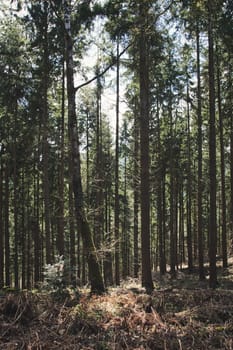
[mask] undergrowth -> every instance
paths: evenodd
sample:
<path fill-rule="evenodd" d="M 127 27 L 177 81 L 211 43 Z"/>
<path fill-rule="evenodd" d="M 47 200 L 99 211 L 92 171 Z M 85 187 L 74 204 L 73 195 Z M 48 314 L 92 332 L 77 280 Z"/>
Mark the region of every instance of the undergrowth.
<path fill-rule="evenodd" d="M 85 290 L 80 290 L 77 298 L 70 296 L 64 299 L 56 298 L 50 293 L 13 292 L 5 292 L 0 294 L 0 349 L 9 350 L 21 349 L 30 350 L 45 349 L 54 350 L 91 349 L 108 350 L 132 349 L 136 350 L 149 349 L 185 350 L 192 349 L 222 349 L 231 350 L 233 346 L 233 290 L 228 288 L 232 280 L 232 266 L 227 272 L 221 273 L 219 278 L 220 286 L 215 290 L 209 290 L 207 281 L 200 285 L 197 279 L 183 272 L 179 279 L 175 280 L 166 279 L 156 281 L 154 291 L 149 297 L 144 291 L 137 280 L 127 280 L 118 288 L 109 289 L 108 293 L 101 296 L 91 295 Z M 67 287 L 66 292 L 70 293 Z"/>

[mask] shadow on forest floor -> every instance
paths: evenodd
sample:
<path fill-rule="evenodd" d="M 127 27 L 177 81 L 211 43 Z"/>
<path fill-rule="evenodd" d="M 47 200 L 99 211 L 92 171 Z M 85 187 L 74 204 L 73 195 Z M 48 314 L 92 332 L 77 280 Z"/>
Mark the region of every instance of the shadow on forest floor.
<path fill-rule="evenodd" d="M 208 288 L 208 280 L 200 283 L 198 279 L 198 273 L 188 274 L 186 269 L 179 272 L 176 280 L 171 280 L 167 274 L 163 279 L 155 279 L 156 288 L 149 297 L 141 287 L 138 280 L 130 279 L 122 283 L 121 287 L 109 289 L 108 293 L 101 296 L 90 295 L 87 290 L 81 290 L 79 299 L 60 302 L 56 302 L 47 294 L 24 292 L 15 294 L 9 293 L 0 299 L 0 349 L 9 350 L 23 349 L 28 350 L 69 350 L 86 350 L 90 349 L 103 350 L 116 350 L 125 349 L 140 350 L 147 349 L 158 350 L 219 349 L 233 350 L 233 260 L 230 260 L 229 269 L 218 268 L 219 286 L 215 291 Z M 208 278 L 208 269 L 205 270 Z"/>

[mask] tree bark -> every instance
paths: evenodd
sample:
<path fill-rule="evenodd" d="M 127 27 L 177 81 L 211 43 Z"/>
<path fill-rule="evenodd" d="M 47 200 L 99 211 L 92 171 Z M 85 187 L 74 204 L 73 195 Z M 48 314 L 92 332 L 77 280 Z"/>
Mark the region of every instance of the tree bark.
<path fill-rule="evenodd" d="M 149 161 L 149 56 L 148 58 L 149 47 L 147 35 L 145 31 L 147 25 L 148 5 L 144 3 L 140 3 L 139 9 L 140 13 L 140 19 L 141 23 L 139 45 L 139 73 L 140 95 L 140 168 L 141 190 L 141 243 L 142 265 L 142 284 L 146 289 L 149 294 L 154 288 L 152 279 L 151 268 L 150 234 L 150 194 Z"/>
<path fill-rule="evenodd" d="M 223 116 L 222 110 L 221 93 L 220 74 L 219 55 L 220 53 L 218 49 L 217 56 L 217 66 L 216 64 L 217 70 L 217 92 L 218 106 L 219 124 L 219 128 L 220 150 L 220 158 L 221 180 L 221 222 L 220 222 L 222 230 L 221 248 L 222 252 L 223 266 L 225 268 L 227 268 L 228 264 L 227 253 L 227 231 L 226 196 L 226 192 L 225 183 L 226 185 L 225 176 L 225 153 L 224 149 Z"/>
<path fill-rule="evenodd" d="M 115 284 L 118 285 L 120 284 L 120 245 L 119 241 L 120 237 L 119 232 L 119 217 L 120 213 L 119 204 L 119 72 L 120 68 L 119 55 L 119 39 L 117 39 L 117 51 L 116 74 L 116 128 L 115 135 L 116 139 L 115 144 L 115 194 L 114 219 L 115 241 Z"/>
<path fill-rule="evenodd" d="M 2 207 L 3 199 L 3 162 L 1 157 L 0 159 L 0 290 L 4 285 L 4 235 L 3 216 L 3 205 Z"/>
<path fill-rule="evenodd" d="M 61 99 L 62 97 L 61 106 L 61 110 L 60 133 L 60 152 L 59 167 L 58 182 L 59 190 L 58 188 L 59 193 L 58 210 L 58 224 L 57 245 L 57 249 L 60 256 L 65 254 L 64 253 L 64 164 L 65 142 L 65 64 L 63 61 L 62 74 L 62 94 Z"/>
<path fill-rule="evenodd" d="M 47 98 L 48 90 L 48 64 L 49 66 L 48 57 L 49 53 L 48 52 L 48 2 L 44 0 L 44 7 L 43 20 L 44 24 L 43 29 L 43 66 L 42 87 L 43 91 L 42 92 L 42 156 L 43 178 L 43 190 L 44 208 L 45 230 L 46 261 L 47 264 L 51 263 L 51 246 L 50 207 L 50 200 L 49 171 L 48 173 L 49 165 L 49 154 L 48 131 L 48 96 Z"/>
<path fill-rule="evenodd" d="M 198 187 L 197 192 L 198 190 L 197 198 L 198 214 L 198 221 L 197 225 L 198 235 L 198 252 L 199 274 L 199 280 L 205 280 L 204 265 L 203 229 L 203 206 L 202 202 L 203 190 L 203 182 L 202 159 L 202 110 L 201 91 L 201 87 L 200 64 L 200 40 L 199 25 L 197 22 L 196 35 L 196 40 L 197 74 L 197 112 L 198 134 L 197 138 L 198 148 Z"/>
<path fill-rule="evenodd" d="M 209 284 L 211 288 L 215 288 L 217 285 L 217 276 L 216 259 L 217 237 L 216 209 L 216 141 L 215 100 L 215 89 L 214 56 L 213 31 L 212 24 L 213 8 L 210 0 L 208 2 L 208 42 L 209 56 L 208 60 L 209 82 L 209 167 L 210 189 L 210 209 L 209 236 L 209 261 L 210 273 Z"/>
<path fill-rule="evenodd" d="M 73 170 L 72 179 L 74 195 L 75 209 L 76 218 L 79 225 L 84 247 L 86 252 L 89 272 L 89 277 L 91 285 L 91 293 L 103 293 L 105 289 L 101 274 L 96 251 L 88 222 L 86 218 L 83 197 L 83 193 L 81 179 L 81 164 L 79 146 L 79 139 L 77 127 L 76 110 L 75 96 L 74 79 L 73 49 L 73 43 L 71 33 L 71 22 L 70 18 L 71 14 L 71 0 L 63 0 L 64 8 L 65 37 L 66 47 L 66 58 L 67 80 L 68 111 L 68 117 L 70 141 L 70 147 L 72 156 Z"/>

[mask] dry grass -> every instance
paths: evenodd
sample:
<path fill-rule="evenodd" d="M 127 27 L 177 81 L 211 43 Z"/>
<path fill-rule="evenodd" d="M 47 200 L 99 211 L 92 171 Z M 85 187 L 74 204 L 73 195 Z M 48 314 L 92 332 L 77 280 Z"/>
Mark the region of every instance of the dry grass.
<path fill-rule="evenodd" d="M 233 291 L 231 287 L 233 280 L 232 266 L 226 271 L 220 271 L 220 287 L 215 290 L 208 289 L 207 282 L 200 285 L 197 279 L 193 276 L 183 273 L 181 278 L 175 281 L 167 280 L 157 282 L 157 287 L 151 296 L 146 295 L 135 280 L 130 280 L 119 288 L 111 289 L 107 294 L 100 296 L 91 296 L 86 292 L 82 291 L 79 303 L 63 304 L 53 302 L 47 295 L 27 293 L 8 294 L 0 298 L 0 349 L 9 350 L 23 349 L 28 350 L 43 350 L 88 349 L 105 350 L 132 349 L 136 350 L 149 349 L 185 350 L 192 349 L 225 349 L 229 350 L 233 349 Z"/>

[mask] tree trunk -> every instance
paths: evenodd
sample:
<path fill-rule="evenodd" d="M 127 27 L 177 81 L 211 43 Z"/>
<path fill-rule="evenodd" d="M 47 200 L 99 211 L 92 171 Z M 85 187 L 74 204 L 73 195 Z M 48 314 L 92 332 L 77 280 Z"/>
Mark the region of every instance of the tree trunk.
<path fill-rule="evenodd" d="M 0 288 L 1 290 L 4 285 L 4 234 L 3 215 L 3 209 L 2 205 L 3 201 L 3 162 L 1 157 L 0 159 Z"/>
<path fill-rule="evenodd" d="M 5 283 L 6 287 L 11 285 L 10 272 L 10 241 L 9 222 L 9 165 L 8 161 L 6 162 L 5 173 L 5 200 L 4 213 L 5 231 L 4 229 L 5 235 L 5 240 L 4 244 L 5 248 Z"/>
<path fill-rule="evenodd" d="M 39 220 L 40 208 L 39 210 L 40 194 L 40 178 L 38 169 L 36 163 L 39 164 L 39 152 L 35 154 L 34 167 L 33 166 L 34 183 L 34 192 L 33 190 L 34 195 L 33 212 L 33 217 L 30 223 L 30 232 L 32 235 L 34 243 L 34 283 L 35 287 L 37 287 L 40 280 L 41 275 L 40 272 L 40 266 L 42 265 L 41 250 L 41 242 L 42 240 L 40 236 Z M 28 265 L 29 265 L 30 257 L 29 250 L 28 253 Z"/>
<path fill-rule="evenodd" d="M 190 121 L 189 100 L 189 83 L 187 80 L 187 97 L 186 95 L 187 101 L 187 140 L 188 164 L 188 168 L 187 173 L 188 171 L 187 182 L 187 240 L 188 262 L 188 269 L 190 273 L 192 272 L 193 268 L 193 247 L 192 226 L 192 218 L 191 216 L 192 212 L 191 203 L 192 193 L 191 172 L 191 156 L 190 135 Z"/>
<path fill-rule="evenodd" d="M 201 93 L 201 88 L 200 65 L 200 46 L 199 29 L 199 25 L 197 22 L 196 35 L 196 44 L 197 66 L 197 112 L 198 134 L 197 138 L 198 148 L 198 190 L 197 188 L 198 194 L 197 193 L 198 219 L 197 227 L 198 235 L 198 252 L 199 274 L 199 280 L 205 280 L 204 265 L 203 240 L 203 206 L 202 202 L 203 190 L 203 182 L 202 159 L 202 116 Z"/>
<path fill-rule="evenodd" d="M 149 166 L 149 59 L 148 55 L 149 51 L 149 47 L 147 35 L 145 29 L 147 25 L 148 5 L 140 2 L 140 8 L 139 6 L 141 23 L 139 49 L 139 73 L 140 95 L 140 168 L 141 190 L 141 237 L 142 271 L 142 284 L 146 289 L 149 294 L 154 288 L 152 279 L 151 268 L 150 234 L 150 189 Z"/>
<path fill-rule="evenodd" d="M 71 153 L 72 154 L 73 172 L 72 177 L 74 196 L 76 218 L 79 225 L 84 247 L 86 252 L 89 272 L 89 277 L 91 285 L 91 293 L 103 293 L 105 290 L 103 280 L 101 274 L 96 251 L 93 241 L 89 225 L 87 221 L 84 208 L 83 193 L 81 179 L 81 166 L 79 146 L 79 140 L 77 126 L 75 97 L 74 78 L 73 49 L 73 43 L 71 35 L 71 22 L 70 18 L 71 14 L 71 4 L 70 0 L 63 0 L 64 8 L 65 37 L 66 39 L 66 58 L 67 80 L 68 111 L 68 117 Z"/>
<path fill-rule="evenodd" d="M 230 121 L 230 191 L 230 232 L 231 238 L 230 236 L 231 241 L 231 245 L 230 249 L 232 254 L 233 252 L 233 113 L 230 113 L 230 117 L 229 115 Z M 229 98 L 229 102 L 230 106 L 232 104 L 233 94 L 232 81 L 230 75 L 231 74 L 228 74 L 229 78 L 228 79 L 228 84 Z M 230 59 L 229 61 L 229 72 L 233 71 L 232 70 L 232 65 Z"/>
<path fill-rule="evenodd" d="M 19 288 L 19 263 L 18 259 L 19 251 L 19 217 L 18 213 L 19 203 L 18 197 L 19 199 L 19 178 L 17 166 L 17 158 L 16 154 L 17 140 L 16 132 L 17 124 L 16 126 L 17 114 L 17 101 L 16 99 L 15 106 L 15 107 L 13 111 L 14 119 L 14 129 L 13 134 L 14 132 L 13 149 L 13 195 L 14 227 L 14 284 L 15 288 Z"/>
<path fill-rule="evenodd" d="M 119 72 L 120 66 L 119 57 L 119 39 L 117 39 L 117 49 L 116 82 L 116 128 L 115 135 L 116 139 L 115 144 L 115 196 L 114 219 L 115 241 L 115 281 L 116 285 L 120 285 L 120 247 L 119 238 L 120 240 L 119 231 L 119 217 L 120 213 L 119 204 Z"/>
<path fill-rule="evenodd" d="M 58 183 L 59 187 L 58 192 L 59 190 L 58 212 L 58 225 L 57 244 L 57 248 L 59 256 L 64 255 L 64 155 L 65 149 L 64 151 L 65 145 L 64 141 L 65 139 L 65 66 L 64 68 L 65 63 L 63 61 L 62 76 L 62 93 L 61 110 L 60 133 L 60 151 L 59 168 Z"/>
<path fill-rule="evenodd" d="M 176 250 L 176 243 L 174 225 L 174 198 L 175 190 L 174 183 L 175 185 L 174 172 L 174 165 L 173 144 L 173 123 L 172 102 L 172 93 L 171 88 L 170 86 L 170 91 L 168 111 L 169 115 L 170 133 L 169 157 L 169 166 L 170 188 L 170 196 L 169 200 L 170 204 L 170 217 L 169 222 L 170 236 L 170 269 L 171 277 L 174 278 L 176 277 L 176 258 L 175 254 Z"/>
<path fill-rule="evenodd" d="M 211 0 L 208 0 L 208 40 L 209 58 L 208 62 L 209 78 L 209 167 L 210 189 L 210 211 L 209 234 L 209 253 L 210 275 L 209 284 L 211 288 L 215 288 L 217 284 L 216 252 L 217 242 L 217 235 L 216 212 L 216 136 L 215 113 L 215 90 L 214 67 L 214 51 L 212 21 L 213 11 L 212 7 Z"/>
<path fill-rule="evenodd" d="M 139 175 L 138 171 L 139 159 L 139 126 L 137 102 L 137 98 L 135 96 L 135 104 L 134 109 L 135 107 L 134 116 L 134 175 L 133 179 L 134 183 L 134 211 L 133 209 L 134 215 L 134 220 L 133 222 L 134 228 L 134 277 L 137 278 L 138 276 L 140 264 L 139 266 L 139 253 L 138 249 L 139 243 L 138 245 L 139 235 L 139 224 L 138 220 L 139 214 Z"/>
<path fill-rule="evenodd" d="M 163 204 L 162 198 L 163 178 L 164 180 L 163 172 L 163 168 L 164 168 L 161 163 L 162 162 L 161 151 L 161 137 L 160 124 L 159 107 L 158 94 L 157 97 L 157 117 L 158 131 L 157 135 L 158 141 L 158 160 L 157 158 L 158 164 L 158 179 L 157 184 L 158 182 L 157 199 L 157 212 L 158 228 L 158 232 L 159 254 L 159 264 L 160 274 L 163 275 L 166 273 L 166 258 L 165 254 L 164 235 L 165 233 L 163 229 Z"/>
<path fill-rule="evenodd" d="M 49 154 L 48 131 L 48 100 L 47 96 L 48 92 L 48 68 L 49 64 L 48 59 L 48 6 L 48 2 L 44 0 L 44 10 L 43 19 L 44 23 L 43 30 L 43 66 L 42 87 L 43 91 L 42 92 L 42 157 L 43 179 L 43 190 L 44 208 L 45 230 L 46 261 L 47 264 L 51 263 L 51 239 L 50 216 L 50 199 L 49 172 Z"/>
<path fill-rule="evenodd" d="M 217 52 L 217 92 L 218 104 L 219 126 L 220 149 L 220 157 L 221 179 L 221 220 L 220 224 L 222 229 L 222 239 L 221 241 L 223 265 L 224 268 L 227 268 L 228 264 L 227 257 L 227 225 L 226 220 L 227 222 L 226 215 L 226 199 L 225 176 L 225 155 L 224 150 L 223 117 L 222 108 L 221 95 L 220 72 L 219 58 L 220 52 Z"/>

